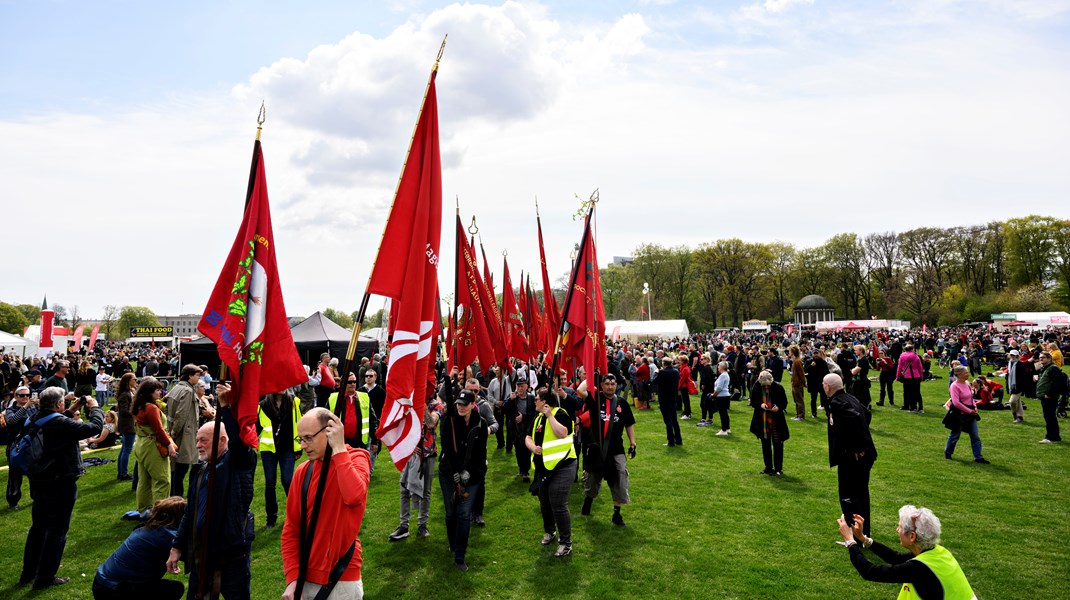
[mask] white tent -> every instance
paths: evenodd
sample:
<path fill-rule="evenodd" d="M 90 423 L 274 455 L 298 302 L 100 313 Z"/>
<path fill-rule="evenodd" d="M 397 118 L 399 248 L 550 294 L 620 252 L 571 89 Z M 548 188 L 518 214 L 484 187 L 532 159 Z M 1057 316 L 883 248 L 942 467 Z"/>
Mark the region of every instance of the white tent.
<path fill-rule="evenodd" d="M 10 353 L 19 352 L 23 359 L 26 355 L 29 350 L 33 350 L 29 347 L 34 344 L 29 340 L 20 336 L 0 331 L 0 348 L 3 348 L 3 353 Z"/>
<path fill-rule="evenodd" d="M 622 339 L 637 340 L 663 337 L 668 338 L 689 336 L 690 332 L 685 320 L 648 320 L 632 321 L 617 320 L 606 322 L 606 335 L 612 340 Z"/>

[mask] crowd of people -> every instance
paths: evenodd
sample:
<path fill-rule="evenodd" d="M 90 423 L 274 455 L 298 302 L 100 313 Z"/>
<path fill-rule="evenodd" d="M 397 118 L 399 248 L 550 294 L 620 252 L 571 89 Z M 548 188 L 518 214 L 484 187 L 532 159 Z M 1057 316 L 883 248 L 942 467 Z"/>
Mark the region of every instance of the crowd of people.
<path fill-rule="evenodd" d="M 543 523 L 542 543 L 561 559 L 573 553 L 572 516 L 568 500 L 573 484 L 583 486 L 582 518 L 592 516 L 603 482 L 609 487 L 613 525 L 626 526 L 621 508 L 630 502 L 628 460 L 637 456 L 635 412 L 659 406 L 668 449 L 684 445 L 695 393 L 702 416 L 695 425 L 730 437 L 732 402 L 744 402 L 750 411 L 749 431 L 760 443 L 764 476 L 782 477 L 789 422 L 815 419 L 827 424 L 830 467 L 837 468 L 841 529 L 858 572 L 870 580 L 908 582 L 919 590 L 948 574 L 953 558 L 935 564 L 940 522 L 925 509 L 903 508 L 899 538 L 912 557 L 895 553 L 869 539 L 869 477 L 878 455 L 870 431 L 875 406 L 896 405 L 896 386 L 903 411 L 925 413 L 920 382 L 933 379 L 932 363 L 951 366 L 948 384 L 947 404 L 945 457 L 951 460 L 961 433 L 969 435 L 975 462 L 986 464 L 977 425 L 978 411 L 1009 409 L 1013 422 L 1022 423 L 1025 401 L 1038 400 L 1046 423 L 1045 444 L 1058 442 L 1068 387 L 1061 370 L 1063 351 L 1070 351 L 1070 332 L 993 334 L 985 329 L 945 329 L 930 332 L 734 333 L 633 342 L 608 342 L 608 373 L 595 373 L 596 389 L 589 390 L 582 369 L 551 371 L 545 357 L 482 370 L 477 362 L 460 370 L 440 361 L 422 425 L 420 441 L 401 473 L 399 525 L 387 538 L 396 543 L 408 538 L 414 509 L 418 537 L 430 537 L 435 480 L 441 497 L 445 537 L 458 570 L 469 570 L 467 551 L 471 527 L 484 527 L 489 440 L 516 460 L 517 474 L 537 500 Z M 251 506 L 257 462 L 263 471 L 267 529 L 278 526 L 278 483 L 286 500 L 280 546 L 287 585 L 282 598 L 307 597 L 360 598 L 363 592 L 359 531 L 380 442 L 375 435 L 385 399 L 386 361 L 375 354 L 342 373 L 337 360 L 324 353 L 301 385 L 260 399 L 257 426 L 258 448 L 245 447 L 230 405 L 230 386 L 212 381 L 204 365 L 181 365 L 172 350 L 102 346 L 96 353 L 25 360 L 3 357 L 3 433 L 9 449 L 25 427 L 53 413 L 63 415 L 45 424 L 47 471 L 25 473 L 9 469 L 7 502 L 17 510 L 27 475 L 34 504 L 20 581 L 39 589 L 69 581 L 57 573 L 82 467 L 80 441 L 99 447 L 119 446 L 116 479 L 132 485 L 130 517 L 140 525 L 98 570 L 92 589 L 97 598 L 180 597 L 183 591 L 162 574 L 188 572 L 190 591 L 213 586 L 227 598 L 249 598 L 251 543 L 256 534 Z M 873 567 L 857 546 L 870 548 L 894 567 Z"/>

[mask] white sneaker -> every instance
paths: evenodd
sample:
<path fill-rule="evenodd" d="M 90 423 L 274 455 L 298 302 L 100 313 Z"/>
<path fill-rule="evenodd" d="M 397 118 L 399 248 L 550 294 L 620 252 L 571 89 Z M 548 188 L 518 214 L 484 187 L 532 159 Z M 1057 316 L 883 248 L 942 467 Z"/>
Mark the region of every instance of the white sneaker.
<path fill-rule="evenodd" d="M 1045 444 L 1050 444 L 1054 443 L 1054 442 L 1046 438 L 1039 441 L 1041 442 L 1038 443 Z"/>
<path fill-rule="evenodd" d="M 683 415 L 685 416 L 681 416 L 681 420 L 690 420 L 691 418 L 691 416 L 687 415 Z"/>
<path fill-rule="evenodd" d="M 805 419 L 802 417 L 793 417 L 792 420 L 795 421 L 802 421 Z"/>
<path fill-rule="evenodd" d="M 715 435 L 720 436 L 725 436 L 729 435 L 730 431 L 731 430 L 720 430 L 720 431 L 715 434 Z"/>

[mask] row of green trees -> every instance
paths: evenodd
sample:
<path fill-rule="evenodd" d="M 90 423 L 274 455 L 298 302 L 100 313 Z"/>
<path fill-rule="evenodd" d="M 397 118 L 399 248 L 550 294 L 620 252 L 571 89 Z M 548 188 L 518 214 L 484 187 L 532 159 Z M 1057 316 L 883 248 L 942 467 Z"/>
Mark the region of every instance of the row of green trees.
<path fill-rule="evenodd" d="M 803 248 L 780 241 L 765 243 L 726 239 L 702 244 L 695 248 L 644 244 L 635 249 L 632 264 L 607 266 L 601 273 L 607 319 L 638 319 L 647 302 L 642 292 L 648 282 L 654 318 L 685 318 L 693 331 L 737 325 L 745 319 L 791 320 L 794 303 L 807 294 L 821 294 L 835 306 L 837 318 L 895 318 L 936 325 L 989 319 L 991 313 L 1051 310 L 1070 306 L 1070 221 L 1035 215 L 982 225 L 954 227 L 922 227 L 899 233 L 876 233 L 860 237 L 852 232 L 834 235 L 819 247 Z"/>

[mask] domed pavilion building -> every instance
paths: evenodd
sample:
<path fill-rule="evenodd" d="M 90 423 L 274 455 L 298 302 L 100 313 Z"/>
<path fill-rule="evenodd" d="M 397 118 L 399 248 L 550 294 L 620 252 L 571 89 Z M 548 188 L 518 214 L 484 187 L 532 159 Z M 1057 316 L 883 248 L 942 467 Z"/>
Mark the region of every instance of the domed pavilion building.
<path fill-rule="evenodd" d="M 794 322 L 798 325 L 812 325 L 819 321 L 835 321 L 834 308 L 830 302 L 820 295 L 812 294 L 804 297 L 797 303 L 794 309 Z"/>

